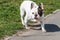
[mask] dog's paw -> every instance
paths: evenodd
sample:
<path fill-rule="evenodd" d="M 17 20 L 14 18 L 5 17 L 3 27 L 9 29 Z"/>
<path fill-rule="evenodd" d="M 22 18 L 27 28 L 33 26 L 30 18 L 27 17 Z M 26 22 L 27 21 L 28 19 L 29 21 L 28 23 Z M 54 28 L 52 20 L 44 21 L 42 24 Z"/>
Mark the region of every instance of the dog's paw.
<path fill-rule="evenodd" d="M 26 29 L 30 29 L 30 27 L 26 27 Z"/>
<path fill-rule="evenodd" d="M 42 30 L 42 32 L 46 32 L 46 30 Z"/>

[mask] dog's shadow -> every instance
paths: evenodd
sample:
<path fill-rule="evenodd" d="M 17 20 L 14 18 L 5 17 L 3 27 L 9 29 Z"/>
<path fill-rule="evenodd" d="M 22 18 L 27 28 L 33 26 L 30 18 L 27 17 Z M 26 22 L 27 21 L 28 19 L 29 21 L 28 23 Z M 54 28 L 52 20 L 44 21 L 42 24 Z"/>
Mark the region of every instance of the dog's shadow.
<path fill-rule="evenodd" d="M 60 30 L 59 26 L 58 26 L 54 24 L 45 24 L 45 28 L 47 32 L 55 32 L 60 31 Z M 37 25 L 30 25 L 28 26 L 35 27 L 40 27 L 42 25 L 39 24 Z"/>
<path fill-rule="evenodd" d="M 59 25 L 58 27 L 56 24 L 45 24 L 45 28 L 47 32 L 55 32 L 60 31 Z"/>

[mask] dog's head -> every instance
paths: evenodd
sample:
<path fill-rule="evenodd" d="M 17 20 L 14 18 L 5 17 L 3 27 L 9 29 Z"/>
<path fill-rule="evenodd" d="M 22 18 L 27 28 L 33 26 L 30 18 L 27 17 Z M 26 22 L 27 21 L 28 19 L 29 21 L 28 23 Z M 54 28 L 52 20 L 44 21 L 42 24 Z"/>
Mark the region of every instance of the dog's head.
<path fill-rule="evenodd" d="M 38 7 L 32 7 L 35 5 L 31 4 L 31 8 L 32 10 L 31 9 L 32 15 L 31 13 L 32 18 L 36 19 L 40 16 L 41 17 L 43 13 L 43 3 L 41 3 L 41 5 L 40 3 Z"/>
<path fill-rule="evenodd" d="M 38 15 L 38 11 L 37 8 L 33 8 L 31 11 L 32 14 L 31 15 L 33 19 L 36 19 Z"/>

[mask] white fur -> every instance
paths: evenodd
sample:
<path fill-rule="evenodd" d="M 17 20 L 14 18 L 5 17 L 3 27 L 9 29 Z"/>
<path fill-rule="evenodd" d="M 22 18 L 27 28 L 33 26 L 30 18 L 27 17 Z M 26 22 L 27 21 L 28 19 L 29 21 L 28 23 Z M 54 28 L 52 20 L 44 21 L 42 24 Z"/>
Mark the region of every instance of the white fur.
<path fill-rule="evenodd" d="M 32 1 L 23 1 L 20 7 L 21 22 L 22 21 L 22 23 L 25 26 L 26 29 L 30 29 L 27 27 L 27 22 L 28 22 L 28 20 L 31 20 L 35 18 L 35 13 L 37 13 L 38 14 L 38 11 L 37 11 L 38 9 L 37 8 L 38 8 L 38 5 L 35 2 Z M 44 23 L 43 22 L 44 20 L 42 19 L 42 22 L 41 22 L 42 31 L 45 31 L 45 29 L 44 29 Z M 33 3 L 34 4 L 34 7 L 31 9 L 31 3 Z M 23 16 L 25 11 L 26 12 L 26 15 L 23 20 Z M 34 14 L 32 14 L 34 12 Z M 43 18 L 43 17 L 42 18 Z"/>

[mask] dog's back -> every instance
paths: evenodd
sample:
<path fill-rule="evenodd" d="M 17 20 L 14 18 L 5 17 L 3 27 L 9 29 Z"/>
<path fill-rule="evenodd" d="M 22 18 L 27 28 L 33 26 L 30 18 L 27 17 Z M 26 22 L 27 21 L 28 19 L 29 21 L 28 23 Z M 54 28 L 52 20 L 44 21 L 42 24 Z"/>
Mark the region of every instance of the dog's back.
<path fill-rule="evenodd" d="M 21 8 L 25 10 L 25 11 L 29 9 L 30 9 L 32 1 L 23 1 L 20 7 Z"/>

